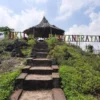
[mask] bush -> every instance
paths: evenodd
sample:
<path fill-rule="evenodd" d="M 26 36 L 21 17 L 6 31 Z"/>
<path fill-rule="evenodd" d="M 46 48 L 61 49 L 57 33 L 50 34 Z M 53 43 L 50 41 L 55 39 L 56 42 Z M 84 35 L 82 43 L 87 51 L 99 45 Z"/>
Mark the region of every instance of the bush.
<path fill-rule="evenodd" d="M 20 70 L 18 70 L 14 72 L 10 72 L 5 74 L 0 75 L 0 100 L 8 100 L 9 97 L 14 87 L 14 81 L 19 74 L 20 72 Z"/>
<path fill-rule="evenodd" d="M 24 55 L 26 56 L 30 56 L 31 52 L 33 47 L 36 42 L 34 39 L 29 39 L 31 40 L 28 40 L 27 44 L 29 45 L 25 48 L 22 48 L 21 50 Z"/>
<path fill-rule="evenodd" d="M 28 47 L 24 49 L 21 49 L 23 55 L 28 56 L 30 56 L 32 48 L 30 47 Z"/>
<path fill-rule="evenodd" d="M 96 98 L 91 95 L 78 94 L 76 97 L 70 97 L 69 100 L 98 100 Z"/>
<path fill-rule="evenodd" d="M 28 39 L 28 45 L 32 47 L 33 47 L 36 42 L 34 39 L 30 39 L 29 41 Z"/>
<path fill-rule="evenodd" d="M 0 46 L 6 46 L 10 44 L 14 44 L 14 41 L 16 40 L 8 39 L 7 40 L 3 39 L 5 40 L 0 40 Z"/>
<path fill-rule="evenodd" d="M 59 42 L 57 37 L 55 36 L 56 37 L 51 37 L 46 40 L 47 43 L 50 49 L 53 49 L 58 43 Z"/>
<path fill-rule="evenodd" d="M 71 54 L 67 51 L 67 46 L 65 45 L 59 46 L 61 45 L 58 45 L 54 47 L 55 48 L 51 50 L 48 55 L 48 59 L 49 58 L 53 59 L 59 64 L 63 63 L 61 62 L 67 60 L 70 56 L 71 58 Z"/>
<path fill-rule="evenodd" d="M 96 96 L 100 93 L 100 76 L 99 78 L 100 70 L 100 57 L 94 54 L 88 53 L 84 51 L 80 48 L 74 45 L 70 45 L 63 43 L 55 42 L 51 42 L 51 40 L 50 39 L 51 46 L 54 45 L 50 52 L 49 53 L 48 57 L 53 59 L 57 61 L 60 66 L 59 72 L 62 80 L 62 87 L 64 91 L 65 95 L 68 100 L 97 100 Z M 94 97 L 95 95 L 96 97 Z"/>
<path fill-rule="evenodd" d="M 73 67 L 65 65 L 66 66 L 61 66 L 59 72 L 62 79 L 62 87 L 64 90 L 65 94 L 68 99 L 69 100 L 85 100 L 84 98 L 82 99 L 69 99 L 71 98 L 75 98 L 73 97 L 80 98 L 82 97 L 78 97 L 80 93 L 81 94 L 92 94 L 96 93 L 96 91 L 100 90 L 100 83 L 99 85 L 100 80 L 99 73 L 98 71 L 94 71 L 91 67 L 87 66 L 79 67 Z M 95 100 L 93 99 L 88 99 L 91 100 Z M 88 100 L 87 98 L 86 100 Z"/>

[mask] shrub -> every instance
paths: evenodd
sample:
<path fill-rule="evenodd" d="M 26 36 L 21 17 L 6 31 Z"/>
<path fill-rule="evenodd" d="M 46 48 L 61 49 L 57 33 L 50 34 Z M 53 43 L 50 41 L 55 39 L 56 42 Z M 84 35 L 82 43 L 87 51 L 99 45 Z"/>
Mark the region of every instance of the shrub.
<path fill-rule="evenodd" d="M 53 49 L 49 52 L 48 57 L 49 58 L 56 60 L 59 65 L 60 63 L 61 65 L 62 61 L 67 60 L 67 59 L 72 56 L 71 55 L 68 51 L 67 53 L 67 46 L 65 45 L 59 46 L 61 45 L 58 45 L 53 48 L 55 49 Z"/>
<path fill-rule="evenodd" d="M 10 72 L 5 74 L 0 75 L 0 100 L 8 100 L 9 97 L 14 87 L 14 81 L 19 74 L 20 72 L 20 70 L 18 70 L 14 72 Z"/>
<path fill-rule="evenodd" d="M 67 99 L 70 100 L 97 100 L 95 96 L 94 98 L 93 95 L 97 95 L 99 93 L 100 89 L 100 76 L 99 78 L 100 70 L 100 57 L 94 54 L 89 53 L 84 51 L 80 48 L 74 45 L 69 45 L 62 42 L 50 42 L 53 40 L 47 40 L 49 41 L 48 43 L 51 47 L 51 51 L 49 53 L 48 57 L 53 59 L 57 61 L 57 62 L 60 66 L 59 72 L 62 80 L 62 87 L 66 96 Z M 54 40 L 56 40 L 55 38 Z"/>
<path fill-rule="evenodd" d="M 28 45 L 33 47 L 36 42 L 34 39 L 29 39 L 28 41 Z"/>
<path fill-rule="evenodd" d="M 57 37 L 55 36 L 56 37 L 51 37 L 46 40 L 47 43 L 50 49 L 53 49 L 58 43 L 59 42 Z"/>
<path fill-rule="evenodd" d="M 30 47 L 28 47 L 24 49 L 21 49 L 23 55 L 24 54 L 26 56 L 30 56 L 32 48 Z"/>
<path fill-rule="evenodd" d="M 34 39 L 29 39 L 31 40 L 28 40 L 27 44 L 29 45 L 25 48 L 22 48 L 21 50 L 24 55 L 26 56 L 30 56 L 32 49 L 32 48 L 36 42 Z"/>
<path fill-rule="evenodd" d="M 69 100 L 97 100 L 97 98 L 96 98 L 91 95 L 78 94 L 76 97 L 70 97 Z"/>
<path fill-rule="evenodd" d="M 69 100 L 84 100 L 87 96 L 85 97 L 86 96 L 81 95 L 83 96 L 79 96 L 79 94 L 92 94 L 96 93 L 96 91 L 100 90 L 100 83 L 99 85 L 100 80 L 99 73 L 98 71 L 95 71 L 92 69 L 93 68 L 87 65 L 79 67 L 80 66 L 74 67 L 73 67 L 65 65 L 66 66 L 61 66 L 59 72 L 62 79 L 62 87 L 64 90 L 65 94 L 68 99 Z M 85 100 L 93 100 L 94 100 L 96 99 L 91 99 L 88 97 L 88 99 Z M 78 99 L 72 99 L 70 98 L 75 98 L 75 97 Z M 84 99 L 80 99 L 81 98 L 82 98 Z"/>

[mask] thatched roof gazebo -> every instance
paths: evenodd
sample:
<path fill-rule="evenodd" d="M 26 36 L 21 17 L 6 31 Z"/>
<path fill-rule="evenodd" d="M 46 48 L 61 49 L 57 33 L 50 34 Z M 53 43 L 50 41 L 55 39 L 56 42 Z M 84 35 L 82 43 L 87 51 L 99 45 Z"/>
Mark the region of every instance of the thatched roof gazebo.
<path fill-rule="evenodd" d="M 64 30 L 63 30 L 59 28 L 54 25 L 52 25 L 48 22 L 46 18 L 44 17 L 40 23 L 39 24 L 28 29 L 24 30 L 24 33 L 28 34 L 26 35 L 33 34 L 34 34 L 34 37 L 40 37 L 45 38 L 49 37 L 49 34 L 56 35 L 54 34 L 59 35 L 64 35 Z"/>

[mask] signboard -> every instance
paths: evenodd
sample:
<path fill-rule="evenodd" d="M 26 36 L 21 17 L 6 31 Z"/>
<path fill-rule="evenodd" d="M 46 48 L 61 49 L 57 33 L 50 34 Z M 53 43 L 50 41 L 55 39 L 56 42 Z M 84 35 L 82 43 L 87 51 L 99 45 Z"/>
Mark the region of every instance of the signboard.
<path fill-rule="evenodd" d="M 100 42 L 100 35 L 64 35 L 64 41 L 69 42 Z"/>
<path fill-rule="evenodd" d="M 28 37 L 27 34 L 26 34 L 22 32 L 7 32 L 9 33 L 5 34 L 5 38 L 10 39 L 15 39 L 20 38 L 21 39 L 26 37 L 27 38 Z"/>

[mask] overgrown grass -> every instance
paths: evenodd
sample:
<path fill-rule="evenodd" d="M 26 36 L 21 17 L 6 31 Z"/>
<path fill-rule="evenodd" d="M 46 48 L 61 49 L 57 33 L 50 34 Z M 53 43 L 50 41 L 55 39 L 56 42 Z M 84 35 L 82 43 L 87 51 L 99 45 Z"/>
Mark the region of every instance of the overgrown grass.
<path fill-rule="evenodd" d="M 6 59 L 10 57 L 11 57 L 11 56 L 10 52 L 5 51 L 6 47 L 10 44 L 10 45 L 14 44 L 14 41 L 16 40 L 10 40 L 6 39 L 8 40 L 3 39 L 5 40 L 0 40 L 0 58 L 5 59 Z"/>
<path fill-rule="evenodd" d="M 29 57 L 32 51 L 32 49 L 34 45 L 36 42 L 34 39 L 29 39 L 27 42 L 28 46 L 26 48 L 22 48 L 21 50 L 24 55 Z"/>
<path fill-rule="evenodd" d="M 67 100 L 98 100 L 91 94 L 94 94 L 98 91 L 96 90 L 100 90 L 100 80 L 99 73 L 100 75 L 99 71 L 94 71 L 91 67 L 87 66 L 84 66 L 80 68 L 76 68 L 71 66 L 64 65 L 66 66 L 60 66 L 60 68 L 59 72 L 62 79 L 62 87 L 64 90 L 66 97 L 67 98 L 69 99 Z"/>
<path fill-rule="evenodd" d="M 65 95 L 67 99 L 68 100 L 100 100 L 100 97 L 98 96 L 100 92 L 100 60 L 100 56 L 98 55 L 97 55 L 83 51 L 81 48 L 74 45 L 70 45 L 63 42 L 59 43 L 59 42 L 54 42 L 57 41 L 56 39 L 52 41 L 52 39 L 48 39 L 49 42 L 47 42 L 50 48 L 50 51 L 48 57 L 56 60 L 57 64 L 59 64 L 60 68 L 59 71 L 62 81 L 61 80 L 63 90 L 64 90 Z M 56 45 L 54 44 L 56 43 Z M 54 48 L 51 48 L 52 47 Z"/>
<path fill-rule="evenodd" d="M 14 82 L 16 78 L 20 73 L 20 69 L 16 70 L 18 71 L 13 72 L 9 72 L 5 74 L 0 74 L 0 100 L 8 100 L 8 99 L 10 95 L 13 90 L 14 86 Z"/>
<path fill-rule="evenodd" d="M 1 69 L 3 74 L 0 73 L 0 100 L 8 100 L 9 97 L 13 90 L 14 86 L 14 82 L 16 78 L 20 73 L 20 69 L 19 69 L 16 71 L 10 72 L 6 72 L 5 75 L 3 69 L 7 70 L 8 68 L 8 70 L 13 66 L 10 66 L 10 63 L 3 63 L 7 65 L 7 68 L 6 66 L 2 66 L 2 68 Z M 11 45 L 15 43 L 13 42 L 16 40 L 1 40 L 0 43 L 0 59 L 1 57 L 2 61 L 6 61 L 6 59 L 11 58 L 11 51 L 7 51 L 5 50 L 8 45 L 11 44 Z M 29 41 L 19 40 L 20 43 L 25 44 L 27 45 L 25 46 L 20 47 L 22 50 L 23 54 L 25 54 L 25 56 L 29 56 L 31 52 L 32 48 L 35 43 L 35 40 L 31 39 L 27 40 Z M 12 62 L 11 65 L 13 64 Z"/>
<path fill-rule="evenodd" d="M 51 37 L 46 40 L 47 43 L 50 49 L 53 49 L 58 43 L 59 42 L 56 36 L 54 37 L 51 36 Z"/>

